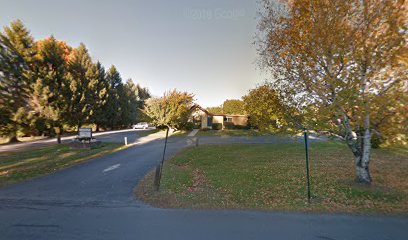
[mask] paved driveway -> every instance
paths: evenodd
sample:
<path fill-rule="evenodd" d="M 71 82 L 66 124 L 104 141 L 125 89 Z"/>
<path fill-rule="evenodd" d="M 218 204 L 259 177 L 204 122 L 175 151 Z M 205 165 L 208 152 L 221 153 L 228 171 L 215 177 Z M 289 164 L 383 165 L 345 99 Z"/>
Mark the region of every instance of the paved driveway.
<path fill-rule="evenodd" d="M 134 199 L 133 188 L 142 177 L 160 161 L 163 144 L 163 140 L 155 140 L 143 144 L 139 144 L 124 150 L 24 183 L 0 189 L 0 239 L 200 239 L 371 239 L 405 239 L 408 234 L 408 217 L 333 215 L 224 210 L 220 211 L 156 209 Z M 186 146 L 194 145 L 194 139 L 176 137 L 170 139 L 167 159 Z M 202 138 L 200 142 L 210 141 L 214 142 L 229 143 L 221 138 Z M 239 142 L 235 137 L 229 142 Z"/>

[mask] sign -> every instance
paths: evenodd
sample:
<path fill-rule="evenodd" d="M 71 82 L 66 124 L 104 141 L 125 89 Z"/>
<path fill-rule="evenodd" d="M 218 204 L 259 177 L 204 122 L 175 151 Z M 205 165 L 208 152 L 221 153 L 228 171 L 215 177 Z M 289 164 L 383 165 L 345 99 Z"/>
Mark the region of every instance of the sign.
<path fill-rule="evenodd" d="M 92 128 L 79 128 L 78 135 L 79 138 L 92 138 Z"/>

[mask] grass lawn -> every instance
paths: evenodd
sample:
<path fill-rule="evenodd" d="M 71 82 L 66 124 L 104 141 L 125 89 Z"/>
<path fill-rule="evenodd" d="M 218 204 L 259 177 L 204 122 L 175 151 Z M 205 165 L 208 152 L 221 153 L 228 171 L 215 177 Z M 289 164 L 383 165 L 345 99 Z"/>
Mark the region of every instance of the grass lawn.
<path fill-rule="evenodd" d="M 205 130 L 207 131 L 200 130 L 197 134 L 196 136 L 249 136 L 247 137 L 254 136 L 259 136 L 270 135 L 270 133 L 262 132 L 261 132 L 257 130 L 250 129 L 250 130 L 226 129 L 222 130 Z"/>
<path fill-rule="evenodd" d="M 138 135 L 144 137 L 144 136 L 148 136 L 165 137 L 166 135 L 166 130 L 160 129 L 154 129 L 150 130 L 137 132 Z M 169 131 L 169 136 L 183 136 L 187 135 L 190 131 L 180 130 L 171 134 Z"/>
<path fill-rule="evenodd" d="M 23 181 L 29 179 L 56 171 L 89 159 L 104 155 L 124 148 L 123 144 L 113 143 L 102 143 L 100 147 L 88 150 L 84 149 L 76 150 L 71 149 L 67 144 L 52 145 L 47 147 L 31 149 L 21 152 L 6 152 L 0 153 L 0 187 Z"/>
<path fill-rule="evenodd" d="M 149 173 L 140 183 L 135 190 L 136 195 L 146 202 L 158 207 L 173 208 L 250 209 L 294 211 L 372 213 L 408 213 L 408 149 L 391 150 L 374 149 L 372 154 L 371 171 L 374 181 L 371 186 L 362 186 L 353 182 L 354 176 L 353 156 L 347 146 L 339 142 L 311 143 L 310 155 L 311 167 L 312 201 L 309 206 L 306 199 L 304 149 L 302 144 L 259 145 L 204 145 L 197 147 L 185 149 L 172 159 L 166 162 L 164 168 L 161 188 L 158 193 L 152 190 L 153 172 Z"/>

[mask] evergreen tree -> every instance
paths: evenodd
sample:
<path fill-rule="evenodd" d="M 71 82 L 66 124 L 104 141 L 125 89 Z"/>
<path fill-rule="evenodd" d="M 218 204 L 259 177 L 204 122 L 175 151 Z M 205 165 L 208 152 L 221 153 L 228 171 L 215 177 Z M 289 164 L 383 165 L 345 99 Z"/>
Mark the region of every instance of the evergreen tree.
<path fill-rule="evenodd" d="M 94 68 L 95 73 L 94 74 L 94 79 L 97 82 L 92 82 L 91 86 L 91 98 L 92 102 L 91 107 L 91 120 L 90 122 L 96 125 L 96 131 L 99 131 L 100 126 L 103 126 L 106 121 L 105 113 L 107 102 L 109 88 L 110 86 L 107 80 L 105 69 L 98 60 Z"/>
<path fill-rule="evenodd" d="M 149 90 L 147 89 L 149 88 L 142 87 L 138 84 L 136 84 L 137 93 L 138 97 L 138 100 L 142 103 L 140 104 L 144 105 L 145 101 L 150 98 L 151 98 L 151 95 Z"/>
<path fill-rule="evenodd" d="M 122 114 L 122 111 L 120 101 L 120 95 L 123 90 L 123 86 L 121 77 L 115 66 L 112 65 L 109 69 L 106 77 L 109 84 L 108 94 L 107 99 L 105 110 L 105 126 L 112 129 L 116 127 L 120 123 L 120 119 Z"/>
<path fill-rule="evenodd" d="M 92 94 L 89 87 L 92 83 L 91 79 L 95 78 L 95 72 L 93 69 L 94 66 L 88 51 L 82 42 L 79 47 L 73 50 L 70 56 L 68 67 L 68 72 L 67 77 L 70 91 L 68 92 L 68 96 L 70 100 L 68 104 L 68 123 L 73 126 L 77 126 L 78 128 L 89 119 L 91 109 L 90 100 Z"/>
<path fill-rule="evenodd" d="M 20 20 L 13 22 L 0 33 L 0 136 L 7 136 L 17 142 L 17 133 L 35 130 L 37 134 L 57 135 L 59 139 L 63 126 L 68 125 L 79 127 L 85 123 L 94 123 L 99 131 L 99 126 L 113 128 L 129 126 L 137 121 L 146 99 L 151 98 L 148 89 L 134 84 L 132 80 L 128 80 L 126 84 L 122 83 L 121 76 L 113 65 L 106 74 L 104 67 L 98 62 L 94 64 L 84 44 L 80 44 L 79 48 L 73 49 L 61 41 L 57 40 L 52 36 L 46 39 L 35 42 Z"/>
<path fill-rule="evenodd" d="M 123 92 L 119 94 L 122 112 L 121 117 L 121 122 L 123 127 L 127 127 L 134 124 L 138 121 L 141 121 L 141 114 L 142 114 L 141 110 L 143 107 L 145 100 L 150 97 L 150 94 L 146 88 L 142 88 L 139 84 L 135 85 L 132 79 L 128 79 L 126 83 L 123 87 Z"/>
<path fill-rule="evenodd" d="M 60 134 L 61 134 L 64 121 L 64 116 L 67 110 L 66 107 L 70 99 L 66 99 L 65 93 L 69 92 L 69 90 L 66 86 L 66 73 L 67 61 L 71 48 L 64 43 L 65 42 L 57 41 L 52 35 L 51 37 L 37 42 L 36 73 L 37 78 L 33 85 L 33 91 L 30 97 L 30 105 L 36 115 L 33 120 L 33 124 L 38 129 L 40 124 L 47 129 L 39 129 L 42 130 L 49 130 L 51 135 L 57 134 L 58 138 L 58 142 L 60 142 Z"/>
<path fill-rule="evenodd" d="M 33 60 L 35 53 L 33 46 L 34 41 L 32 37 L 21 21 L 18 20 L 11 23 L 9 27 L 5 27 L 3 32 L 0 33 L 0 108 L 1 116 L 0 135 L 6 136 L 10 137 L 10 141 L 17 141 L 17 131 L 24 129 L 24 123 L 20 117 L 26 112 L 28 111 L 27 106 L 28 95 L 30 91 L 30 85 L 33 78 L 31 69 Z"/>

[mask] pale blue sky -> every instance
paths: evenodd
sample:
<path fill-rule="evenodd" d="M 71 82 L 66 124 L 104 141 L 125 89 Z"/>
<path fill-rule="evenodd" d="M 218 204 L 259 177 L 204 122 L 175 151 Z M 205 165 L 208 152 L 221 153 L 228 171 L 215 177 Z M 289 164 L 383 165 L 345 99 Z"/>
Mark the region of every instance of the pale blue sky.
<path fill-rule="evenodd" d="M 264 79 L 255 63 L 257 57 L 255 47 L 251 44 L 256 29 L 258 4 L 256 0 L 184 0 L 106 1 L 98 0 L 92 1 L 24 0 L 0 0 L 0 25 L 4 26 L 14 19 L 21 19 L 30 30 L 35 39 L 41 39 L 52 34 L 57 38 L 65 41 L 75 48 L 81 42 L 85 43 L 94 59 L 99 59 L 107 69 L 111 64 L 115 64 L 121 73 L 124 80 L 131 78 L 136 82 L 148 87 L 154 95 L 161 95 L 164 91 L 174 88 L 194 93 L 198 102 L 205 107 L 219 105 L 226 99 L 239 98 Z"/>

